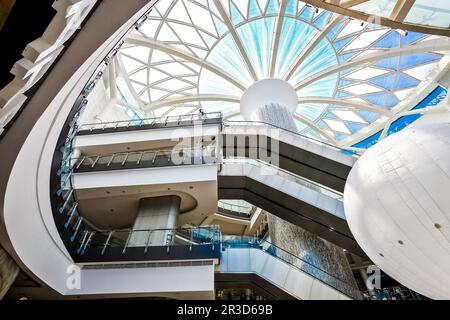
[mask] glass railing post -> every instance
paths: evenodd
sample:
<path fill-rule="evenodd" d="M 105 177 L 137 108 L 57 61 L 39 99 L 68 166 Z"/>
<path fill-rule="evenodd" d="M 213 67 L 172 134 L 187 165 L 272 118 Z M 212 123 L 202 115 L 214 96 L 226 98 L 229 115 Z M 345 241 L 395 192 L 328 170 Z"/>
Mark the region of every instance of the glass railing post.
<path fill-rule="evenodd" d="M 83 256 L 87 248 L 90 244 L 95 233 L 95 231 L 91 232 L 90 232 L 89 236 L 86 242 L 85 243 L 83 248 L 81 252 L 81 256 L 82 254 Z"/>
<path fill-rule="evenodd" d="M 172 239 L 170 231 L 169 233 L 167 233 L 166 239 L 167 253 L 171 252 L 170 251 L 170 249 Z"/>
<path fill-rule="evenodd" d="M 86 156 L 82 156 L 84 157 L 80 159 L 82 160 L 77 164 L 76 169 L 79 169 L 81 165 L 82 165 L 86 158 Z"/>
<path fill-rule="evenodd" d="M 77 210 L 78 204 L 76 201 L 73 205 L 71 211 L 70 209 L 70 213 L 68 219 L 64 225 L 64 227 L 66 230 L 69 226 L 74 217 Z"/>
<path fill-rule="evenodd" d="M 86 229 L 84 232 L 83 230 L 83 235 L 81 240 L 80 243 L 80 244 L 76 252 L 79 256 L 80 255 L 83 249 L 84 244 L 87 240 L 87 237 L 89 232 Z"/>
<path fill-rule="evenodd" d="M 135 231 L 130 231 L 130 232 L 127 238 L 126 242 L 122 251 L 122 254 L 125 254 L 130 241 L 133 233 Z"/>
<path fill-rule="evenodd" d="M 83 218 L 81 217 L 79 217 L 78 221 L 74 229 L 74 232 L 71 238 L 70 239 L 71 242 L 75 242 L 74 241 L 77 235 L 80 230 L 82 222 L 83 222 Z"/>
<path fill-rule="evenodd" d="M 195 229 L 189 229 L 190 236 L 190 240 L 189 251 L 192 252 L 193 246 L 194 230 Z"/>
<path fill-rule="evenodd" d="M 127 153 L 123 161 L 122 162 L 122 166 L 124 166 L 128 159 L 130 153 Z"/>
<path fill-rule="evenodd" d="M 107 167 L 111 167 L 110 166 L 112 163 L 116 155 L 117 154 L 113 154 L 110 159 L 107 165 Z"/>
<path fill-rule="evenodd" d="M 141 152 L 139 158 L 137 162 L 138 167 L 139 166 L 142 160 L 144 153 L 145 152 Z"/>
<path fill-rule="evenodd" d="M 91 168 L 94 168 L 98 162 L 100 158 L 100 155 L 98 155 L 92 165 Z"/>
<path fill-rule="evenodd" d="M 150 243 L 152 232 L 153 231 L 149 230 L 148 235 L 146 242 L 146 247 L 145 245 L 144 253 L 147 254 L 149 246 L 150 246 Z"/>
<path fill-rule="evenodd" d="M 67 197 L 67 198 L 61 207 L 60 206 L 59 213 L 61 213 L 62 214 L 65 210 L 72 197 L 74 190 L 75 189 L 71 189 Z"/>
<path fill-rule="evenodd" d="M 101 254 L 102 255 L 104 255 L 107 247 L 108 246 L 111 239 L 113 235 L 114 231 L 110 231 L 108 235 L 108 237 L 102 249 Z"/>

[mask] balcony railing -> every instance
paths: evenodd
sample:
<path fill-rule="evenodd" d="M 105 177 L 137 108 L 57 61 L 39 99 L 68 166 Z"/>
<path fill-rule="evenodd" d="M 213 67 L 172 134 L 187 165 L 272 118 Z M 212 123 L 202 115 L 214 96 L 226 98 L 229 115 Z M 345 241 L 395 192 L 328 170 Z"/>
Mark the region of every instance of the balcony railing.
<path fill-rule="evenodd" d="M 241 219 L 245 219 L 249 220 L 258 209 L 258 208 L 250 204 L 247 206 L 243 206 L 227 202 L 222 200 L 218 202 L 218 212 L 221 214 L 235 218 Z"/>
<path fill-rule="evenodd" d="M 79 126 L 78 131 L 79 134 L 85 134 L 107 132 L 122 131 L 125 129 L 135 130 L 140 128 L 145 129 L 158 128 L 172 126 L 177 126 L 201 124 L 218 123 L 222 121 L 222 115 L 219 111 L 215 113 L 202 113 L 186 115 L 159 117 L 148 118 L 140 119 L 124 120 L 108 122 L 95 123 L 83 124 Z"/>
<path fill-rule="evenodd" d="M 227 248 L 253 248 L 261 250 L 283 261 L 293 267 L 305 273 L 344 294 L 354 299 L 362 299 L 361 292 L 353 285 L 348 283 L 344 280 L 337 277 L 310 262 L 306 261 L 306 259 L 293 254 L 263 239 L 254 237 L 238 236 L 222 236 L 222 246 L 224 251 Z"/>
<path fill-rule="evenodd" d="M 84 156 L 77 158 L 73 158 L 66 160 L 65 166 L 72 166 L 75 172 L 104 171 L 121 169 L 140 168 L 162 167 L 201 164 L 216 164 L 220 162 L 220 157 L 217 148 L 214 144 L 201 148 L 177 148 L 169 150 L 154 150 L 127 152 L 102 155 L 96 155 Z"/>
<path fill-rule="evenodd" d="M 82 235 L 78 239 L 78 248 L 76 253 L 79 257 L 79 261 L 89 262 L 108 261 L 119 261 L 132 258 L 146 260 L 175 260 L 214 258 L 218 257 L 218 252 L 220 252 L 221 239 L 220 228 L 216 226 L 207 226 L 203 227 L 168 229 L 130 230 L 115 230 L 104 232 L 100 232 L 85 230 Z"/>

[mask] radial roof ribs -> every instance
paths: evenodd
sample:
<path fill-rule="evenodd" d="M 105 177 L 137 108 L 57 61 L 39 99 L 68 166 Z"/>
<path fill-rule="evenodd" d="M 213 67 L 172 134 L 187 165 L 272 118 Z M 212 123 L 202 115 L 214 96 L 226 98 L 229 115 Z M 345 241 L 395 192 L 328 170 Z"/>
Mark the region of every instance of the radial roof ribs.
<path fill-rule="evenodd" d="M 226 120 L 245 120 L 241 111 L 241 98 L 255 83 L 268 78 L 280 79 L 292 86 L 298 97 L 298 103 L 292 116 L 299 133 L 344 148 L 351 148 L 363 145 L 363 141 L 383 130 L 406 112 L 416 108 L 437 87 L 449 62 L 450 43 L 448 38 L 413 31 L 407 32 L 381 24 L 362 22 L 336 12 L 324 10 L 340 7 L 344 10 L 364 10 L 375 4 L 372 0 L 323 1 L 265 0 L 206 0 L 202 1 L 180 0 L 168 0 L 157 4 L 140 28 L 129 33 L 118 56 L 119 75 L 118 92 L 129 92 L 118 104 L 130 108 L 143 117 L 161 117 L 197 113 L 200 109 L 206 112 L 222 112 Z M 393 4 L 388 16 L 397 21 L 407 21 L 413 12 L 424 9 L 423 0 L 411 1 L 399 0 Z M 447 14 L 443 6 L 439 14 Z M 398 125 L 393 130 L 402 130 Z"/>

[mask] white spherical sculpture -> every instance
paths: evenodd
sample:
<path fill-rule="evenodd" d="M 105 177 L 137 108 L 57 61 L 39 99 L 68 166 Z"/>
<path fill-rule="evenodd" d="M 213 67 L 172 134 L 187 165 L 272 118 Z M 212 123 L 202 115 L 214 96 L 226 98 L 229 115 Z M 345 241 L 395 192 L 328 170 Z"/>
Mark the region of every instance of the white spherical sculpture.
<path fill-rule="evenodd" d="M 407 287 L 432 299 L 450 299 L 450 123 L 420 124 L 406 129 L 383 140 L 368 150 L 357 162 L 348 177 L 344 195 L 344 203 L 347 221 L 356 240 L 372 261 L 391 277 Z"/>
<path fill-rule="evenodd" d="M 274 103 L 286 107 L 290 114 L 294 114 L 298 104 L 298 98 L 295 90 L 288 82 L 280 79 L 271 78 L 261 80 L 255 83 L 245 91 L 241 99 L 240 105 L 242 117 L 248 121 L 256 121 L 260 120 L 258 114 L 258 109 L 268 104 Z"/>

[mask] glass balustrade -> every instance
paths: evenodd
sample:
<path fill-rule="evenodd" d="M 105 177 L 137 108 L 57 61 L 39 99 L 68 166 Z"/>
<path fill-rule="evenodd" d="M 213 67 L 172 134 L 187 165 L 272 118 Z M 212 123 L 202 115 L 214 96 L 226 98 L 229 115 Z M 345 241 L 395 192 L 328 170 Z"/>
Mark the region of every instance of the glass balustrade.
<path fill-rule="evenodd" d="M 112 250 L 118 251 L 123 255 L 132 249 L 146 255 L 154 247 L 165 247 L 168 253 L 174 247 L 184 246 L 188 251 L 200 246 L 207 247 L 212 251 L 229 248 L 253 248 L 261 250 L 285 262 L 351 297 L 359 299 L 361 294 L 355 288 L 311 263 L 280 248 L 275 246 L 269 242 L 258 238 L 241 236 L 222 236 L 219 226 L 211 226 L 173 229 L 130 230 L 97 231 L 92 229 L 87 221 L 79 213 L 73 189 L 63 191 L 62 196 L 64 200 L 58 211 L 65 218 L 64 229 L 69 230 L 69 241 L 75 245 L 75 255 L 82 257 L 91 250 L 100 256 L 105 255 Z"/>
<path fill-rule="evenodd" d="M 254 237 L 240 236 L 224 236 L 222 238 L 222 246 L 223 250 L 230 248 L 252 248 L 261 250 L 279 259 L 293 267 L 307 274 L 352 298 L 357 299 L 361 299 L 361 294 L 359 290 L 352 285 L 322 269 L 320 266 L 317 266 L 307 261 L 303 258 L 297 256 L 263 239 Z"/>
<path fill-rule="evenodd" d="M 141 168 L 172 166 L 200 164 L 215 164 L 219 163 L 220 156 L 215 144 L 200 148 L 177 148 L 169 150 L 158 150 L 138 151 L 119 153 L 104 155 L 93 155 L 67 159 L 63 166 L 73 166 L 74 171 L 88 171 L 97 170 L 120 169 L 124 167 L 129 168 Z"/>
<path fill-rule="evenodd" d="M 258 210 L 258 208 L 248 203 L 245 203 L 247 205 L 241 205 L 237 203 L 243 203 L 245 202 L 237 199 L 234 203 L 233 200 L 223 201 L 224 200 L 218 201 L 218 202 L 218 212 L 222 214 L 236 218 L 241 218 L 250 219 L 254 213 Z"/>
<path fill-rule="evenodd" d="M 109 252 L 107 251 L 118 247 L 124 255 L 130 248 L 138 248 L 142 254 L 146 253 L 153 247 L 165 247 L 184 246 L 188 247 L 197 246 L 209 246 L 213 249 L 220 246 L 221 240 L 220 228 L 216 226 L 206 226 L 204 227 L 169 229 L 132 230 L 118 230 L 103 232 L 88 231 L 88 236 L 80 236 L 78 239 L 79 244 L 77 252 L 80 255 L 84 255 L 88 250 L 99 249 L 101 256 Z"/>
<path fill-rule="evenodd" d="M 203 122 L 216 119 L 218 120 L 222 118 L 222 114 L 219 112 L 214 113 L 202 113 L 185 115 L 175 116 L 160 117 L 137 119 L 139 120 L 123 120 L 108 122 L 94 123 L 84 124 L 80 125 L 78 131 L 111 130 L 118 130 L 126 128 L 134 128 L 146 126 L 150 127 L 154 126 L 155 127 L 165 126 L 169 124 L 181 125 L 185 123 L 194 124 L 198 122 L 204 123 Z"/>

